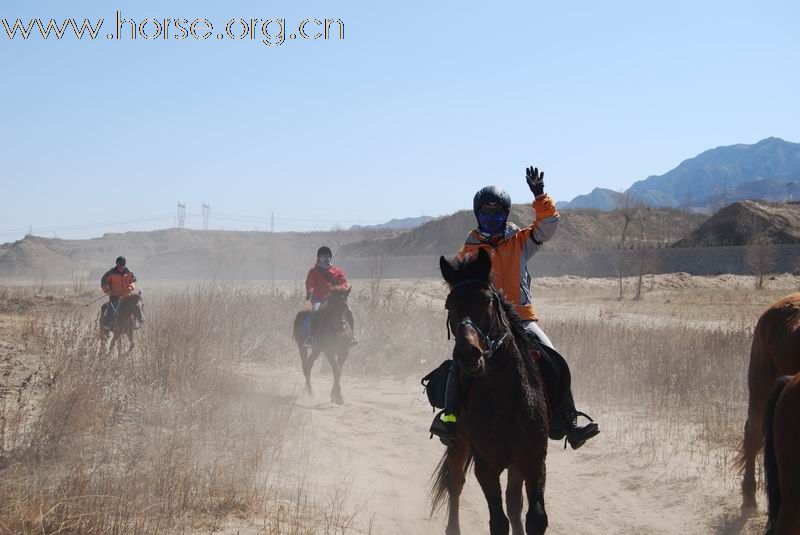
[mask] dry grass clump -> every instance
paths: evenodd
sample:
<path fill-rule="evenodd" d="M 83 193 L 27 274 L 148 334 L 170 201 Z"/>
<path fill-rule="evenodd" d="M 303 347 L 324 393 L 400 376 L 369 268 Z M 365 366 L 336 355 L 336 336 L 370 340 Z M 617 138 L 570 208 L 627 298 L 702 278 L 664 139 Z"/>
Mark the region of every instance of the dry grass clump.
<path fill-rule="evenodd" d="M 128 355 L 106 354 L 99 343 L 94 324 L 78 314 L 32 321 L 24 336 L 25 352 L 38 358 L 38 366 L 25 385 L 20 385 L 0 400 L 0 533 L 105 533 L 136 534 L 215 529 L 231 517 L 263 516 L 267 533 L 305 533 L 297 522 L 270 516 L 281 501 L 273 475 L 280 462 L 282 437 L 290 420 L 289 402 L 270 393 L 268 387 L 245 380 L 236 370 L 237 362 L 265 357 L 270 353 L 269 314 L 283 312 L 275 300 L 240 289 L 207 287 L 146 302 L 147 327 L 139 332 L 139 349 Z M 342 534 L 346 529 L 346 516 L 341 512 L 328 520 Z"/>
<path fill-rule="evenodd" d="M 544 326 L 572 367 L 574 389 L 579 405 L 614 415 L 621 440 L 645 453 L 656 454 L 665 451 L 664 444 L 674 451 L 683 450 L 700 457 L 704 464 L 725 476 L 734 476 L 733 459 L 741 436 L 748 394 L 746 381 L 752 330 L 734 322 L 723 328 L 712 329 L 700 328 L 687 321 L 667 322 L 601 322 L 594 320 L 569 319 L 565 321 L 549 320 Z"/>

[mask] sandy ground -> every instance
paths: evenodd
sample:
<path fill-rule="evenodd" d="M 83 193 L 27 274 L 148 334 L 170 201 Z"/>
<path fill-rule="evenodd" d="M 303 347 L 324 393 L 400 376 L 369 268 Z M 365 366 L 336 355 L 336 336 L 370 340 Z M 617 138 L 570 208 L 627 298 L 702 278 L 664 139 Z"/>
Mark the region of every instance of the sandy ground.
<path fill-rule="evenodd" d="M 346 492 L 347 504 L 360 512 L 355 522 L 359 531 L 380 534 L 443 534 L 446 519 L 442 512 L 430 519 L 426 500 L 430 477 L 444 449 L 426 433 L 432 414 L 419 384 L 414 380 L 367 380 L 347 376 L 344 384 L 346 404 L 340 407 L 327 402 L 331 376 L 319 370 L 314 379 L 316 395 L 299 394 L 296 403 L 297 426 L 289 447 L 302 452 L 306 463 L 287 475 L 289 479 L 304 477 L 320 502 Z M 576 453 L 551 440 L 547 461 L 548 475 L 546 502 L 550 525 L 549 533 L 574 534 L 753 534 L 763 532 L 763 511 L 742 517 L 739 507 L 740 499 L 734 482 L 716 477 L 679 445 L 665 445 L 657 455 L 642 455 L 623 437 L 630 418 L 616 418 L 613 413 L 599 413 L 604 433 Z M 468 534 L 488 532 L 488 512 L 477 480 L 470 474 L 461 502 L 462 533 Z M 287 389 L 300 388 L 303 379 L 299 370 L 269 371 L 256 367 L 248 371 L 256 380 L 271 380 L 278 376 Z M 228 533 L 258 534 L 258 527 L 239 524 L 230 526 Z"/>

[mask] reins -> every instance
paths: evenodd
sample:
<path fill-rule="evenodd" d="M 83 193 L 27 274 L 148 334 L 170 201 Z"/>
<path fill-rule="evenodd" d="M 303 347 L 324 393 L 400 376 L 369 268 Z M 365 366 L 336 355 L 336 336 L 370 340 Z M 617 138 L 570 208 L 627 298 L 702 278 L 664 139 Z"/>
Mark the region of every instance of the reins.
<path fill-rule="evenodd" d="M 503 344 L 512 333 L 509 327 L 502 318 L 500 297 L 497 291 L 491 282 L 475 279 L 467 279 L 452 286 L 448 298 L 452 295 L 455 290 L 468 284 L 481 284 L 487 286 L 492 294 L 495 311 L 488 333 L 484 333 L 482 329 L 469 318 L 467 317 L 463 319 L 459 322 L 458 327 L 470 326 L 478 335 L 486 347 L 483 351 L 483 358 L 490 359 Z M 491 338 L 491 334 L 497 323 L 499 317 L 505 329 L 501 337 L 494 339 Z M 448 336 L 448 340 L 451 340 L 452 332 L 450 328 L 451 318 L 449 309 L 446 323 Z"/>

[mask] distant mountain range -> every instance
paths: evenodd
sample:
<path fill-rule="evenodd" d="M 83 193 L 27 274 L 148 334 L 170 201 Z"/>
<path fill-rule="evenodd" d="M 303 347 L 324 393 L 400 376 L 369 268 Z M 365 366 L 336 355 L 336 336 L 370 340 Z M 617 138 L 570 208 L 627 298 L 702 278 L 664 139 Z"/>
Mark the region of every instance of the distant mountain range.
<path fill-rule="evenodd" d="M 746 200 L 759 200 L 779 202 L 800 199 L 800 143 L 791 143 L 772 136 L 752 145 L 740 144 L 715 148 L 704 152 L 683 162 L 667 173 L 635 182 L 625 193 L 634 200 L 652 207 L 716 210 L 734 202 Z M 578 196 L 571 201 L 557 204 L 560 209 L 591 208 L 603 210 L 612 210 L 617 206 L 621 193 L 597 187 L 591 193 Z"/>
<path fill-rule="evenodd" d="M 372 225 L 353 225 L 349 230 L 409 230 L 421 226 L 435 218 L 428 216 L 420 216 L 398 219 L 393 219 L 385 223 Z"/>

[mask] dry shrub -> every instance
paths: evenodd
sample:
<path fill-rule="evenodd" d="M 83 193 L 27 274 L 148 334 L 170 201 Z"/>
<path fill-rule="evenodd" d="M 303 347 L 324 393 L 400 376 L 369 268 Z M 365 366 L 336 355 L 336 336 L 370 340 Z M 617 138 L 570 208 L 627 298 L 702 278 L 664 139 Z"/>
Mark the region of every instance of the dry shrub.
<path fill-rule="evenodd" d="M 278 498 L 270 478 L 290 416 L 287 400 L 271 394 L 268 387 L 248 382 L 237 371 L 237 362 L 268 356 L 270 339 L 264 326 L 283 297 L 268 298 L 240 289 L 208 287 L 147 302 L 148 326 L 139 335 L 139 349 L 126 356 L 109 355 L 102 351 L 93 323 L 81 316 L 51 317 L 31 323 L 25 334 L 26 352 L 39 357 L 39 366 L 27 385 L 0 399 L 0 419 L 4 425 L 0 482 L 0 533 L 108 533 L 131 534 L 213 528 L 232 516 L 246 517 L 268 509 Z"/>
<path fill-rule="evenodd" d="M 687 451 L 698 456 L 702 463 L 726 477 L 734 476 L 732 462 L 742 432 L 747 400 L 747 371 L 752 330 L 732 322 L 724 328 L 704 329 L 680 319 L 668 322 L 603 322 L 585 319 L 550 320 L 543 326 L 571 365 L 575 395 L 579 404 L 616 418 L 621 440 L 645 454 L 665 455 L 670 451 Z"/>

